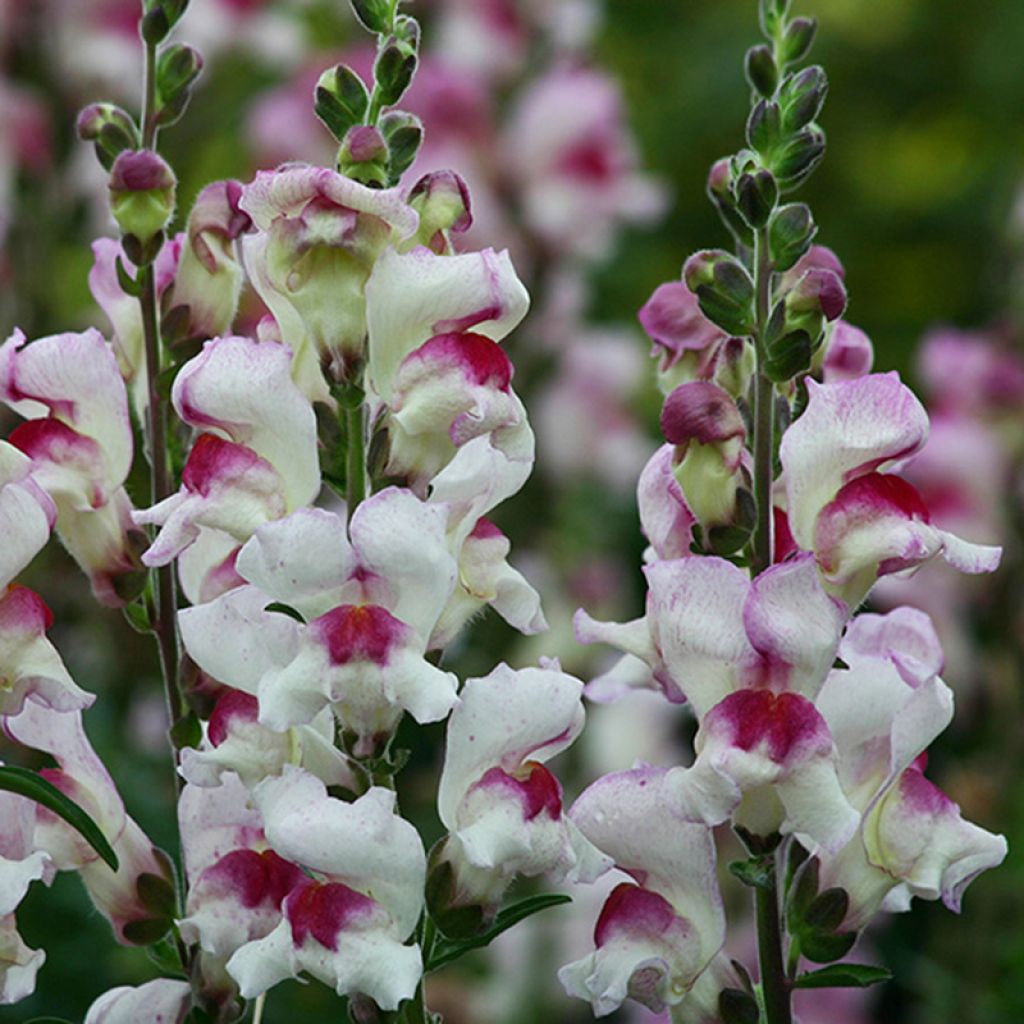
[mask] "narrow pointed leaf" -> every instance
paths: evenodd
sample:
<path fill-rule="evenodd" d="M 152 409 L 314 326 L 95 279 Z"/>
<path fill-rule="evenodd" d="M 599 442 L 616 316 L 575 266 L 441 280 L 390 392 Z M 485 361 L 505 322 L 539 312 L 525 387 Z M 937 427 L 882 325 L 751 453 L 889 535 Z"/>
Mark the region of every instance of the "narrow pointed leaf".
<path fill-rule="evenodd" d="M 118 869 L 118 859 L 99 827 L 86 812 L 51 783 L 37 773 L 17 766 L 3 765 L 0 769 L 0 789 L 24 796 L 45 807 L 60 817 L 79 832 L 113 871 Z"/>
<path fill-rule="evenodd" d="M 833 988 L 848 987 L 865 988 L 891 979 L 892 973 L 887 969 L 879 966 L 849 963 L 842 963 L 828 966 L 799 976 L 794 983 L 795 988 Z"/>

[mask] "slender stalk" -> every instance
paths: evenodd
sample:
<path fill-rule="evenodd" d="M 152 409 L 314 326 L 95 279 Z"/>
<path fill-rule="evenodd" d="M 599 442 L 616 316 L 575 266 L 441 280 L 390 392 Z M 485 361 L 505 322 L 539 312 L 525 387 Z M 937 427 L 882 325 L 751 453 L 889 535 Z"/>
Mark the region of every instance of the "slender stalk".
<path fill-rule="evenodd" d="M 266 1000 L 266 993 L 262 993 L 255 1000 L 252 1024 L 261 1024 Z"/>
<path fill-rule="evenodd" d="M 764 348 L 764 337 L 770 313 L 772 274 L 766 229 L 761 229 L 756 233 L 754 259 L 756 299 L 756 342 L 758 368 L 755 387 L 754 462 L 754 493 L 757 509 L 752 569 L 756 576 L 773 562 L 773 512 L 772 495 L 774 472 L 773 460 L 774 448 L 774 384 L 763 372 Z"/>
<path fill-rule="evenodd" d="M 146 426 L 151 477 L 151 503 L 156 504 L 173 492 L 167 443 L 167 410 L 158 386 L 161 364 L 161 347 L 154 267 L 151 263 L 139 269 L 138 277 L 148 391 Z M 182 717 L 183 704 L 178 684 L 178 641 L 176 627 L 176 591 L 173 567 L 169 565 L 156 570 L 154 630 L 158 645 L 169 723 L 171 727 Z M 142 120 L 142 144 L 144 148 L 155 149 L 158 129 L 156 118 L 156 46 L 148 43 L 145 48 L 145 69 Z"/>
<path fill-rule="evenodd" d="M 783 951 L 777 882 L 778 870 L 777 858 L 773 863 L 770 888 L 756 888 L 756 910 L 761 984 L 766 1018 L 765 1024 L 792 1024 L 792 1015 L 790 1005 L 790 991 L 783 960 Z"/>
<path fill-rule="evenodd" d="M 347 455 L 346 490 L 347 506 L 349 521 L 358 506 L 366 496 L 366 413 L 364 403 L 346 411 L 347 435 Z"/>

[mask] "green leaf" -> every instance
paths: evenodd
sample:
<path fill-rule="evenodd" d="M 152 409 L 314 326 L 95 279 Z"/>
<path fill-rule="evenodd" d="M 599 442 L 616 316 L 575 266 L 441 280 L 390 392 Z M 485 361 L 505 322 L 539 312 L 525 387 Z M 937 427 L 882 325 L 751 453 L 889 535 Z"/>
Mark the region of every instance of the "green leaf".
<path fill-rule="evenodd" d="M 849 963 L 840 963 L 831 965 L 799 976 L 794 983 L 794 988 L 864 988 L 890 980 L 893 975 L 887 968 L 877 966 Z"/>
<path fill-rule="evenodd" d="M 113 871 L 118 870 L 118 859 L 99 827 L 86 812 L 45 778 L 30 770 L 13 765 L 2 765 L 0 769 L 0 789 L 26 797 L 45 807 L 60 817 L 79 832 Z"/>
<path fill-rule="evenodd" d="M 263 608 L 265 612 L 279 613 L 287 616 L 302 624 L 306 621 L 300 612 L 294 608 L 282 602 L 272 602 Z"/>
<path fill-rule="evenodd" d="M 181 964 L 176 943 L 172 937 L 168 936 L 159 942 L 146 948 L 146 954 L 148 958 L 158 969 L 163 977 L 178 979 L 187 979 Z"/>
<path fill-rule="evenodd" d="M 567 895 L 556 893 L 543 893 L 529 897 L 506 908 L 497 915 L 492 925 L 479 935 L 472 938 L 458 941 L 440 940 L 436 943 L 433 952 L 425 969 L 427 973 L 459 958 L 470 950 L 487 946 L 496 937 L 526 918 L 550 907 L 570 903 L 572 898 Z"/>
<path fill-rule="evenodd" d="M 809 369 L 813 353 L 812 339 L 807 331 L 800 329 L 792 331 L 768 346 L 763 366 L 763 370 L 766 376 L 775 383 L 784 383 Z"/>
<path fill-rule="evenodd" d="M 142 634 L 152 633 L 152 623 L 148 606 L 145 601 L 141 600 L 124 606 L 122 612 L 125 618 L 135 631 Z"/>

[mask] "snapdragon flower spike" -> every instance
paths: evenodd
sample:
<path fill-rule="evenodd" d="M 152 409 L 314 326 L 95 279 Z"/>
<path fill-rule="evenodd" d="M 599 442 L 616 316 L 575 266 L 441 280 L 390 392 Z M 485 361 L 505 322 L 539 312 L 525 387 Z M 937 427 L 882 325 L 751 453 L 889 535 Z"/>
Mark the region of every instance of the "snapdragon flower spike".
<path fill-rule="evenodd" d="M 56 528 L 69 552 L 90 576 L 94 594 L 103 604 L 120 605 L 117 589 L 118 578 L 137 569 L 130 516 L 131 505 L 123 486 L 133 459 L 133 438 L 125 387 L 113 354 L 100 334 L 92 329 L 80 334 L 69 333 L 42 338 L 27 346 L 24 334 L 18 330 L 0 348 L 0 399 L 26 420 L 11 433 L 9 441 L 33 460 L 32 479 L 51 496 L 57 510 Z"/>
<path fill-rule="evenodd" d="M 934 900 L 941 897 L 950 910 L 959 911 L 963 890 L 981 871 L 1000 864 L 1007 852 L 1006 840 L 962 819 L 958 806 L 923 776 L 924 751 L 952 718 L 953 694 L 937 674 L 942 665 L 942 650 L 928 616 L 914 609 L 899 608 L 884 616 L 865 614 L 851 622 L 839 652 L 849 669 L 832 671 L 817 700 L 818 708 L 827 721 L 839 752 L 840 780 L 852 804 L 862 812 L 862 824 L 850 842 L 838 851 L 819 851 L 822 887 L 841 886 L 851 897 L 843 929 L 861 930 L 879 909 L 906 910 L 913 896 Z"/>
<path fill-rule="evenodd" d="M 316 874 L 293 889 L 283 901 L 284 919 L 265 937 L 242 946 L 228 961 L 228 972 L 238 981 L 243 997 L 251 998 L 304 970 L 333 988 L 338 994 L 370 997 L 382 1010 L 392 1010 L 414 994 L 423 971 L 419 946 L 406 944 L 421 914 L 427 857 L 416 829 L 394 813 L 395 793 L 375 786 L 351 805 L 329 797 L 322 782 L 296 768 L 289 768 L 281 778 L 268 780 L 255 790 L 255 801 L 263 817 L 268 841 L 278 854 Z"/>
<path fill-rule="evenodd" d="M 310 402 L 291 381 L 291 354 L 286 347 L 259 343 L 240 336 L 207 341 L 201 353 L 185 365 L 176 377 L 171 399 L 181 419 L 200 431 L 183 471 L 181 490 L 151 508 L 134 513 L 136 523 L 156 523 L 163 528 L 142 559 L 148 566 L 166 565 L 198 538 L 201 528 L 219 530 L 244 543 L 258 526 L 312 502 L 320 488 L 315 416 Z"/>
<path fill-rule="evenodd" d="M 187 337 L 213 338 L 229 333 L 236 312 L 244 274 L 236 255 L 235 243 L 251 226 L 251 218 L 240 207 L 242 184 L 233 180 L 213 182 L 200 191 L 189 215 L 185 239 L 181 244 L 181 257 L 173 277 L 173 288 L 169 297 L 169 308 L 186 307 L 188 312 Z"/>
<path fill-rule="evenodd" d="M 805 556 L 770 568 L 751 581 L 745 572 L 726 560 L 710 557 L 655 562 L 644 569 L 649 585 L 646 617 L 627 624 L 598 623 L 581 610 L 575 620 L 580 642 L 607 642 L 647 662 L 669 699 L 690 701 L 701 725 L 696 742 L 698 755 L 691 769 L 673 769 L 666 784 L 676 799 L 678 812 L 690 819 L 717 825 L 729 818 L 747 794 L 762 792 L 763 798 L 746 800 L 738 821 L 763 836 L 778 830 L 804 832 L 833 847 L 846 841 L 857 824 L 857 815 L 844 796 L 836 774 L 835 750 L 825 722 L 812 703 L 833 663 L 848 608 L 823 590 L 812 557 Z M 747 820 L 744 815 L 765 812 Z"/>
<path fill-rule="evenodd" d="M 225 688 L 219 696 L 208 721 L 204 739 L 199 749 L 187 748 L 182 751 L 180 772 L 187 781 L 201 787 L 211 787 L 219 784 L 225 772 L 234 772 L 250 789 L 266 777 L 280 774 L 286 763 L 299 764 L 331 785 L 340 785 L 354 790 L 354 782 L 345 757 L 334 745 L 334 721 L 329 709 L 324 708 L 309 725 L 296 726 L 284 732 L 277 732 L 258 723 L 258 699 L 244 691 Z"/>
<path fill-rule="evenodd" d="M 374 391 L 386 405 L 392 406 L 398 371 L 409 355 L 434 336 L 469 333 L 499 342 L 521 322 L 529 307 L 529 296 L 516 274 L 506 250 L 496 254 L 492 249 L 452 256 L 437 255 L 423 246 L 404 253 L 388 248 L 381 254 L 366 285 L 366 308 L 368 335 L 369 381 Z"/>
<path fill-rule="evenodd" d="M 725 937 L 725 921 L 716 873 L 716 855 L 712 833 L 706 826 L 682 821 L 671 809 L 672 798 L 665 792 L 665 769 L 644 766 L 600 778 L 577 799 L 570 813 L 575 826 L 633 880 L 618 885 L 607 900 L 594 928 L 595 952 L 558 970 L 559 979 L 569 994 L 590 1001 L 596 1016 L 611 1014 L 629 997 L 657 1013 L 681 1004 L 721 948 Z"/>
<path fill-rule="evenodd" d="M 144 337 L 139 299 L 123 290 L 117 272 L 118 260 L 127 270 L 131 265 L 119 240 L 104 237 L 93 241 L 92 248 L 94 261 L 88 276 L 89 287 L 93 297 L 109 321 L 113 332 L 112 345 L 118 366 L 130 393 L 134 409 L 140 421 L 144 420 L 148 399 L 148 385 L 145 369 Z M 157 302 L 160 303 L 175 277 L 185 242 L 184 233 L 165 242 L 153 263 L 154 279 Z"/>
<path fill-rule="evenodd" d="M 169 862 L 125 811 L 124 804 L 110 776 L 93 749 L 83 729 L 80 711 L 57 712 L 28 700 L 17 715 L 3 718 L 3 729 L 13 741 L 54 756 L 58 769 L 44 769 L 43 775 L 89 814 L 112 846 L 120 864 L 114 873 L 78 832 L 44 807 L 36 807 L 36 845 L 47 852 L 58 870 L 77 870 L 97 909 L 111 922 L 116 939 L 123 944 L 148 944 L 164 933 L 153 929 L 169 927 L 167 902 L 173 900 L 173 873 Z"/>
<path fill-rule="evenodd" d="M 31 459 L 17 448 L 6 441 L 0 441 L 0 532 L 5 538 L 5 542 L 0 548 L 0 587 L 6 587 L 32 560 L 45 545 L 57 518 L 57 508 L 49 494 L 33 478 L 34 465 Z"/>
<path fill-rule="evenodd" d="M 259 697 L 259 722 L 279 731 L 310 722 L 329 704 L 344 725 L 368 745 L 394 728 L 404 709 L 420 722 L 443 719 L 456 701 L 456 678 L 430 664 L 424 656 L 432 631 L 455 586 L 456 566 L 445 537 L 447 508 L 425 504 L 408 491 L 391 487 L 362 502 L 349 524 L 350 544 L 342 518 L 320 509 L 302 509 L 288 517 L 260 528 L 238 556 L 236 570 L 253 585 L 236 589 L 208 604 L 181 612 L 179 619 L 186 648 L 202 669 L 221 681 Z M 262 610 L 275 599 L 297 609 L 307 624 Z M 229 621 L 233 627 L 226 638 L 223 626 Z"/>
<path fill-rule="evenodd" d="M 582 682 L 560 671 L 556 663 L 515 671 L 502 663 L 486 677 L 467 680 L 449 723 L 445 760 L 438 792 L 439 815 L 450 834 L 441 857 L 453 872 L 454 891 L 450 894 L 451 906 L 482 905 L 486 917 L 495 913 L 504 890 L 516 875 L 534 876 L 549 872 L 590 881 L 607 868 L 607 862 L 563 815 L 561 787 L 544 763 L 571 745 L 583 727 Z"/>
<path fill-rule="evenodd" d="M 259 172 L 253 182 L 244 186 L 240 206 L 252 219 L 257 232 L 242 239 L 243 258 L 249 279 L 277 320 L 285 341 L 296 353 L 297 373 L 306 363 L 338 358 L 345 364 L 362 358 L 367 327 L 364 289 L 378 256 L 388 243 L 409 238 L 417 229 L 418 217 L 397 189 L 373 189 L 327 169 L 288 163 L 271 172 Z"/>
<path fill-rule="evenodd" d="M 385 472 L 390 477 L 405 477 L 414 491 L 424 497 L 430 480 L 451 460 L 457 448 L 478 436 L 490 436 L 495 447 L 500 447 L 503 436 L 525 425 L 526 411 L 511 388 L 513 365 L 497 343 L 479 334 L 468 332 L 436 335 L 404 358 L 393 380 L 389 421 L 389 457 Z"/>
<path fill-rule="evenodd" d="M 27 699 L 57 711 L 74 711 L 89 707 L 96 698 L 75 685 L 56 649 L 47 639 L 45 634 L 53 621 L 52 613 L 40 597 L 26 587 L 10 587 L 0 599 L 0 715 L 17 715 Z"/>
<path fill-rule="evenodd" d="M 1002 549 L 969 543 L 930 524 L 928 510 L 914 488 L 888 469 L 895 469 L 924 446 L 928 430 L 927 413 L 895 372 L 820 385 L 808 379 L 809 402 L 806 411 L 784 434 L 779 451 L 784 473 L 788 519 L 793 538 L 801 549 L 814 552 L 825 581 L 853 607 L 862 600 L 880 575 L 912 569 L 940 554 L 954 567 L 969 573 L 992 572 L 999 564 Z"/>
<path fill-rule="evenodd" d="M 191 987 L 188 982 L 167 978 L 158 978 L 136 987 L 122 986 L 109 990 L 94 1001 L 86 1013 L 84 1024 L 132 1024 L 144 1020 L 152 1024 L 182 1024 L 191 1006 Z"/>

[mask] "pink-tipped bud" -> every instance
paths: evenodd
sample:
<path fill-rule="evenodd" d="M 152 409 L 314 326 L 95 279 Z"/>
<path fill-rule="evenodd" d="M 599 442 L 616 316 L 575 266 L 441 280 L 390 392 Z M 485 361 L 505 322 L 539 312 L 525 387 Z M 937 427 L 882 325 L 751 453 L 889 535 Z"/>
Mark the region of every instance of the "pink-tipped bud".
<path fill-rule="evenodd" d="M 144 246 L 169 223 L 175 203 L 176 180 L 169 166 L 159 155 L 150 150 L 123 151 L 114 162 L 108 183 L 112 213 L 124 234 L 134 236 Z"/>

